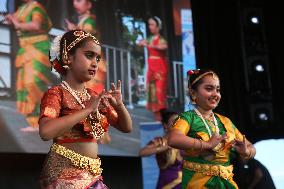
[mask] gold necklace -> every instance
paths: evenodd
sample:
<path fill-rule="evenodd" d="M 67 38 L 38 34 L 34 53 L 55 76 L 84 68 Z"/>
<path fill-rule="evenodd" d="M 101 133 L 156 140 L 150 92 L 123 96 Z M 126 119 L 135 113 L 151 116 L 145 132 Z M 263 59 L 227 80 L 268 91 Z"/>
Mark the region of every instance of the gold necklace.
<path fill-rule="evenodd" d="M 103 115 L 97 110 L 94 114 L 93 116 L 92 113 L 88 115 L 86 119 L 89 123 L 92 130 L 91 134 L 92 134 L 95 139 L 99 139 L 104 135 L 105 131 L 102 126 L 100 121 L 103 116 Z M 77 101 L 82 107 L 83 108 L 85 108 L 85 106 L 81 100 L 78 96 L 75 91 L 77 90 L 72 89 L 66 81 L 62 81 L 61 86 L 71 94 Z M 87 91 L 86 89 L 86 94 L 88 97 L 89 100 L 91 97 Z"/>
<path fill-rule="evenodd" d="M 75 91 L 77 90 L 72 89 L 66 81 L 62 81 L 61 86 L 69 92 L 77 101 L 84 109 L 85 107 L 85 106 L 82 101 L 84 100 L 83 96 L 87 96 L 87 100 L 89 100 L 91 97 L 89 93 L 87 91 L 85 87 L 83 91 L 84 92 Z"/>
<path fill-rule="evenodd" d="M 199 117 L 200 117 L 204 124 L 207 130 L 210 137 L 211 139 L 212 135 L 211 131 L 207 123 L 200 112 L 196 109 L 198 108 L 194 108 L 194 110 Z M 219 132 L 220 131 L 218 125 L 217 118 L 216 120 L 214 113 L 213 116 L 213 122 L 210 122 L 214 125 L 215 129 L 215 133 L 217 133 L 217 135 L 220 135 Z M 224 147 L 224 144 L 220 142 L 219 144 L 212 149 L 213 151 L 218 152 Z M 213 128 L 211 125 L 212 129 L 213 131 Z"/>
<path fill-rule="evenodd" d="M 194 110 L 199 117 L 200 117 L 204 124 L 207 130 L 210 137 L 212 136 L 212 133 L 207 123 L 202 115 L 198 110 L 197 108 L 194 108 Z M 213 123 L 216 129 L 216 133 L 219 134 L 219 129 L 217 121 L 213 113 Z"/>

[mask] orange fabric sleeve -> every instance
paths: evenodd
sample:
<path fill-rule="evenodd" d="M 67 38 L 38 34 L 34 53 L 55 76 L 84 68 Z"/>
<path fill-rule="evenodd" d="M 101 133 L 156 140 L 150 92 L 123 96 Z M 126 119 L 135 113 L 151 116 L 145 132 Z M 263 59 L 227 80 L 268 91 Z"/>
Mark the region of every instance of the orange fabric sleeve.
<path fill-rule="evenodd" d="M 60 112 L 61 108 L 62 96 L 62 91 L 57 87 L 53 87 L 46 92 L 42 98 L 40 108 L 40 115 L 39 119 L 43 118 L 44 117 L 55 118 L 59 117 Z"/>
<path fill-rule="evenodd" d="M 189 133 L 190 127 L 190 126 L 187 121 L 181 118 L 178 118 L 175 122 L 172 128 L 170 129 L 173 130 L 178 130 L 182 132 L 183 134 L 187 135 L 188 131 Z"/>

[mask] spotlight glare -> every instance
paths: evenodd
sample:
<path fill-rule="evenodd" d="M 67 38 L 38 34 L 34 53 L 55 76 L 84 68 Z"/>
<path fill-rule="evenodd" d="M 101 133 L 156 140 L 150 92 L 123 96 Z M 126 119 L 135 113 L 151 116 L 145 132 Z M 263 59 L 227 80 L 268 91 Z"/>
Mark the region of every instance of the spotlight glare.
<path fill-rule="evenodd" d="M 255 65 L 255 70 L 258 72 L 264 72 L 264 68 L 263 65 L 259 64 Z"/>
<path fill-rule="evenodd" d="M 263 113 L 259 113 L 258 116 L 259 120 L 263 121 L 267 121 L 268 119 L 268 115 L 266 113 L 262 112 Z"/>
<path fill-rule="evenodd" d="M 250 17 L 252 18 L 250 19 L 253 24 L 259 24 L 259 20 L 256 16 L 252 16 L 254 17 Z"/>

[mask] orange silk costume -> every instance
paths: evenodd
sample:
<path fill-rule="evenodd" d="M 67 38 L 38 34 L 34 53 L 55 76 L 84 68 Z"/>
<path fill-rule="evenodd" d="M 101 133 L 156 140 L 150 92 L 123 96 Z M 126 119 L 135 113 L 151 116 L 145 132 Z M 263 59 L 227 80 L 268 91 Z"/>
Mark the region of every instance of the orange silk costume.
<path fill-rule="evenodd" d="M 101 179 L 100 158 L 93 159 L 85 156 L 83 156 L 68 149 L 66 151 L 79 158 L 79 164 L 81 165 L 75 166 L 74 164 L 77 160 L 73 158 L 71 161 L 63 155 L 52 150 L 53 146 L 47 156 L 40 179 L 41 188 L 76 188 L 81 189 L 90 187 L 92 184 Z M 56 86 L 49 89 L 44 95 L 41 102 L 41 108 L 40 119 L 45 117 L 54 118 L 62 117 L 73 113 L 83 108 L 70 93 L 61 86 Z M 85 124 L 86 120 L 82 120 L 74 126 L 71 129 L 53 140 L 55 145 L 70 142 L 96 142 L 96 140 L 88 131 L 89 129 L 87 124 Z M 107 118 L 108 124 L 104 128 L 106 132 L 109 124 L 117 124 L 117 114 L 111 106 L 99 111 Z M 87 160 L 87 162 L 95 162 L 98 164 L 96 168 L 97 174 L 92 173 L 90 170 L 82 168 L 81 164 L 83 164 L 82 160 Z M 93 90 L 87 89 L 88 93 L 92 96 L 97 95 Z M 82 103 L 86 105 L 86 101 Z"/>

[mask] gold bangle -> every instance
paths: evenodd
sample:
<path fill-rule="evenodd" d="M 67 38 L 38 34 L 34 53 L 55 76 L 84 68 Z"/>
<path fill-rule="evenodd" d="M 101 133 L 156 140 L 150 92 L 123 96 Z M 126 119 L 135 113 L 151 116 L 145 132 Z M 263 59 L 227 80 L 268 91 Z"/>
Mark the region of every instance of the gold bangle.
<path fill-rule="evenodd" d="M 157 146 L 156 148 L 156 152 L 159 152 L 160 148 L 160 146 Z"/>

